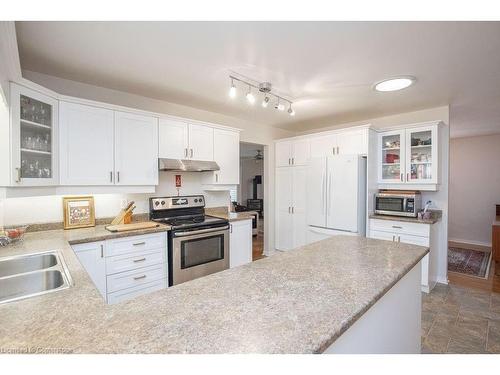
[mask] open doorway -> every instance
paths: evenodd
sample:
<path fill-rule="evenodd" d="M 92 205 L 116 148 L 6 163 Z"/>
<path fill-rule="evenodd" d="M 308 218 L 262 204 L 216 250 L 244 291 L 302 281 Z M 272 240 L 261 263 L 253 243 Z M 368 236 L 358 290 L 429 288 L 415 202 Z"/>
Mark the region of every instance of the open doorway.
<path fill-rule="evenodd" d="M 233 203 L 235 211 L 239 212 L 244 211 L 254 213 L 252 239 L 253 260 L 257 260 L 264 257 L 264 193 L 264 145 L 240 142 L 240 183 L 235 191 L 231 191 L 231 200 Z"/>

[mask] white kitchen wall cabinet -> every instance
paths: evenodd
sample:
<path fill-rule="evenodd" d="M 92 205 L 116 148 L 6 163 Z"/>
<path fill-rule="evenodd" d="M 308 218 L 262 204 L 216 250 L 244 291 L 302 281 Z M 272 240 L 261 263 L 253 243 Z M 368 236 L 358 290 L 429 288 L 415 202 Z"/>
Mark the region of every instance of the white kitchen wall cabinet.
<path fill-rule="evenodd" d="M 191 124 L 185 121 L 167 118 L 161 118 L 159 124 L 159 158 L 182 159 L 188 159 L 210 161 L 214 161 L 214 127 L 197 124 Z"/>
<path fill-rule="evenodd" d="M 230 241 L 230 254 L 229 258 L 230 262 L 230 268 L 236 267 L 245 264 L 252 262 L 252 219 L 247 220 L 235 221 L 230 223 L 230 233 L 229 237 Z"/>
<path fill-rule="evenodd" d="M 378 140 L 378 180 L 379 184 L 396 184 L 411 189 L 413 185 L 434 185 L 438 184 L 438 167 L 439 163 L 438 156 L 438 123 L 434 123 L 429 125 L 396 130 L 379 133 Z"/>
<path fill-rule="evenodd" d="M 310 143 L 310 139 L 298 139 L 296 140 L 280 141 L 276 143 L 275 148 L 276 167 L 297 166 L 306 165 L 309 158 L 311 154 Z"/>
<path fill-rule="evenodd" d="M 60 113 L 60 185 L 114 185 L 114 114 L 112 110 L 61 101 L 59 109 Z"/>
<path fill-rule="evenodd" d="M 239 132 L 229 130 L 217 129 L 213 129 L 213 145 L 214 161 L 219 165 L 220 169 L 219 171 L 207 172 L 204 182 L 205 183 L 216 185 L 238 185 L 240 177 L 240 152 L 239 148 L 240 144 Z"/>
<path fill-rule="evenodd" d="M 158 119 L 154 117 L 140 115 L 124 112 L 115 112 L 115 184 L 120 185 L 158 185 Z"/>
<path fill-rule="evenodd" d="M 364 128 L 363 129 L 345 130 L 332 133 L 317 135 L 312 138 L 310 142 L 311 154 L 311 158 L 316 157 L 322 157 L 338 155 L 363 155 L 368 153 L 368 129 Z"/>
<path fill-rule="evenodd" d="M 58 127 L 58 101 L 54 98 L 16 84 L 11 83 L 10 87 L 11 133 L 11 186 L 47 186 L 59 184 Z"/>
<path fill-rule="evenodd" d="M 96 242 L 73 245 L 72 247 L 80 262 L 105 300 L 110 304 L 121 302 L 156 290 L 166 288 L 168 283 L 167 246 L 166 232 L 126 237 Z"/>
<path fill-rule="evenodd" d="M 189 144 L 188 137 L 188 123 L 178 120 L 160 118 L 159 123 L 159 158 L 180 159 L 187 159 L 188 157 Z"/>
<path fill-rule="evenodd" d="M 434 287 L 437 281 L 437 274 L 438 232 L 437 224 L 416 223 L 393 220 L 370 219 L 369 225 L 370 229 L 369 234 L 370 238 L 385 240 L 400 243 L 404 243 L 427 247 L 431 250 L 422 260 L 422 270 L 421 281 L 422 291 L 429 293 Z"/>
<path fill-rule="evenodd" d="M 288 168 L 276 168 L 276 221 L 275 225 L 276 229 L 276 249 L 281 250 L 289 250 L 306 244 L 307 238 L 306 193 L 307 167 L 300 166 Z"/>
<path fill-rule="evenodd" d="M 213 161 L 214 159 L 214 129 L 208 126 L 193 124 L 189 124 L 189 158 L 194 160 Z"/>
<path fill-rule="evenodd" d="M 105 248 L 106 244 L 105 241 L 97 241 L 99 242 L 86 243 L 74 245 L 72 247 L 77 257 L 104 299 L 106 299 L 106 271 Z"/>
<path fill-rule="evenodd" d="M 335 155 L 338 142 L 337 138 L 337 134 L 326 134 L 324 135 L 318 136 L 311 139 L 310 143 L 311 151 L 311 158 L 323 157 Z"/>

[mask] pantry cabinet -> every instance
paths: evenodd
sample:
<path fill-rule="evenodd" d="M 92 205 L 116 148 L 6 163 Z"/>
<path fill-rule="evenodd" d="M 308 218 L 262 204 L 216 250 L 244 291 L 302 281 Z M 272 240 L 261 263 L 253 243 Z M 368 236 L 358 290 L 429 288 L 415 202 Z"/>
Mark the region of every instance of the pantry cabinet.
<path fill-rule="evenodd" d="M 47 186 L 59 184 L 58 127 L 58 103 L 57 99 L 33 90 L 11 83 L 10 87 L 11 103 L 11 137 L 10 141 L 11 149 L 11 186 Z"/>
<path fill-rule="evenodd" d="M 60 127 L 61 173 L 60 184 L 68 186 L 89 185 L 103 186 L 110 185 L 125 185 L 129 186 L 138 185 L 150 186 L 158 184 L 158 127 L 157 118 L 62 101 L 60 101 Z"/>
<path fill-rule="evenodd" d="M 162 118 L 159 123 L 159 157 L 163 158 L 178 159 L 188 159 L 210 161 L 214 161 L 214 129 L 209 126 L 189 123 L 181 120 Z"/>
<path fill-rule="evenodd" d="M 322 134 L 311 139 L 310 143 L 311 151 L 311 158 L 316 157 L 322 157 L 340 155 L 360 155 L 367 154 L 368 142 L 368 129 L 357 129 L 351 130 L 340 131 L 333 133 Z"/>
<path fill-rule="evenodd" d="M 276 249 L 281 250 L 290 250 L 305 245 L 307 241 L 307 228 L 306 205 L 307 198 L 306 187 L 307 167 L 301 166 L 287 168 L 276 168 L 276 225 Z"/>
<path fill-rule="evenodd" d="M 427 126 L 403 129 L 393 131 L 383 132 L 379 134 L 378 147 L 378 180 L 380 184 L 403 184 L 407 185 L 424 184 L 438 184 L 438 124 L 432 124 Z"/>

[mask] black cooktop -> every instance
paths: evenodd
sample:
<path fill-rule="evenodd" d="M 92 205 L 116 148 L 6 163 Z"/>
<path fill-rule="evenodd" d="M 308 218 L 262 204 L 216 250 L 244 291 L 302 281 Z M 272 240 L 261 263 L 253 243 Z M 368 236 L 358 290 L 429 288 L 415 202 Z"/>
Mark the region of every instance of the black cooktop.
<path fill-rule="evenodd" d="M 157 219 L 153 220 L 166 224 L 171 225 L 173 230 L 179 229 L 190 228 L 194 228 L 209 227 L 217 225 L 223 225 L 228 223 L 228 220 L 205 215 L 200 216 L 186 217 L 176 217 Z"/>

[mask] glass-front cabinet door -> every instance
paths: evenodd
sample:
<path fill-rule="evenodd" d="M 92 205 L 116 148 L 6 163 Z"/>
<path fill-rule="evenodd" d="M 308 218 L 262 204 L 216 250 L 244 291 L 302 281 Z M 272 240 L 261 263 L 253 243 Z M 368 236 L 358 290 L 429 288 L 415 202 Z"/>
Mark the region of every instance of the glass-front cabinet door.
<path fill-rule="evenodd" d="M 12 161 L 12 177 L 13 185 L 32 186 L 43 186 L 57 184 L 58 178 L 57 157 L 58 101 L 51 97 L 15 84 L 11 84 Z"/>
<path fill-rule="evenodd" d="M 404 181 L 405 151 L 405 130 L 399 130 L 397 131 L 393 131 L 381 133 L 379 135 L 379 183 L 401 183 Z"/>
<path fill-rule="evenodd" d="M 422 128 L 406 129 L 406 136 L 406 181 L 410 183 L 437 183 L 437 125 Z"/>

